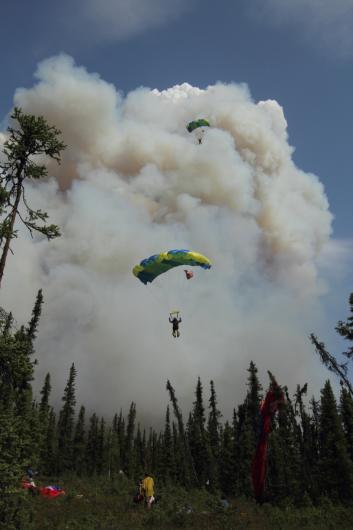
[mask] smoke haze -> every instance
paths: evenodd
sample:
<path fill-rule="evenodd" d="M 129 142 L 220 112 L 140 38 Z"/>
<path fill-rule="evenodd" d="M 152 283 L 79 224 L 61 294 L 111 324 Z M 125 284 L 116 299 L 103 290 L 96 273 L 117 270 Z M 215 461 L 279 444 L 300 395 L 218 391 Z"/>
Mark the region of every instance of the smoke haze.
<path fill-rule="evenodd" d="M 168 398 L 164 387 L 169 377 L 182 404 L 191 405 L 197 377 L 201 377 L 207 398 L 209 381 L 213 378 L 221 407 L 227 416 L 245 394 L 244 380 L 250 359 L 256 363 L 265 386 L 267 368 L 277 375 L 279 382 L 293 388 L 298 383 L 317 381 L 317 365 L 307 336 L 321 320 L 319 297 L 326 289 L 316 264 L 330 240 L 332 218 L 322 184 L 315 175 L 303 172 L 293 163 L 283 108 L 274 100 L 254 102 L 246 85 L 217 84 L 202 90 L 185 83 L 161 92 L 142 87 L 124 96 L 112 85 L 75 64 L 72 58 L 61 54 L 39 64 L 33 89 L 18 89 L 13 101 L 27 113 L 42 115 L 61 130 L 66 149 L 60 166 L 49 165 L 50 180 L 28 186 L 28 201 L 50 213 L 50 221 L 61 226 L 62 237 L 49 243 L 37 235 L 33 241 L 21 226 L 4 276 L 1 305 L 15 313 L 18 322 L 27 321 L 38 289 L 42 287 L 45 301 L 36 348 L 39 363 L 36 382 L 38 392 L 48 371 L 52 374 L 53 400 L 59 403 L 72 361 L 78 370 L 77 401 L 106 417 L 135 401 L 140 415 L 153 423 L 162 418 Z M 174 269 L 146 287 L 132 275 L 132 267 L 146 256 L 175 248 L 189 248 L 207 255 L 214 265 L 210 271 L 195 269 L 193 280 L 186 281 L 181 268 Z M 209 120 L 211 127 L 205 132 L 202 145 L 186 129 L 187 122 L 201 117 Z M 179 308 L 183 319 L 180 339 L 172 339 L 167 312 Z"/>

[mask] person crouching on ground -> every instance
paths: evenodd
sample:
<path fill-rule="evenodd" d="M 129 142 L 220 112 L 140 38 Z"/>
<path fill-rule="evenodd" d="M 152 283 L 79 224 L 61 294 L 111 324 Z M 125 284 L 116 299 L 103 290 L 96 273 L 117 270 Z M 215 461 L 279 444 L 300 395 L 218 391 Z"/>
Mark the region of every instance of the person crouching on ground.
<path fill-rule="evenodd" d="M 149 510 L 152 508 L 152 504 L 154 501 L 154 481 L 152 477 L 146 472 L 145 471 L 143 482 L 143 488 L 145 499 L 147 509 Z"/>

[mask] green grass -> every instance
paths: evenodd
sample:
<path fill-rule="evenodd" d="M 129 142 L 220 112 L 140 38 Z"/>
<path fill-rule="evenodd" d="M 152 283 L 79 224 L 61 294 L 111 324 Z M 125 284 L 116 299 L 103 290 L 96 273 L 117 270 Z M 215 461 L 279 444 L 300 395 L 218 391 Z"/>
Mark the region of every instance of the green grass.
<path fill-rule="evenodd" d="M 328 500 L 318 507 L 310 506 L 295 508 L 288 503 L 279 508 L 266 504 L 260 507 L 253 501 L 241 498 L 230 500 L 230 508 L 224 509 L 217 496 L 213 496 L 204 490 L 194 490 L 189 492 L 177 487 L 157 487 L 158 501 L 149 513 L 142 504 L 137 506 L 131 501 L 135 491 L 135 485 L 123 477 L 111 482 L 100 478 L 88 479 L 67 478 L 63 480 L 54 480 L 46 483 L 58 483 L 67 491 L 65 496 L 52 499 L 43 498 L 38 496 L 31 497 L 32 512 L 32 522 L 34 530 L 81 530 L 174 529 L 178 528 L 208 530 L 295 530 L 308 529 L 312 530 L 337 529 L 346 530 L 353 529 L 353 508 L 332 505 Z"/>

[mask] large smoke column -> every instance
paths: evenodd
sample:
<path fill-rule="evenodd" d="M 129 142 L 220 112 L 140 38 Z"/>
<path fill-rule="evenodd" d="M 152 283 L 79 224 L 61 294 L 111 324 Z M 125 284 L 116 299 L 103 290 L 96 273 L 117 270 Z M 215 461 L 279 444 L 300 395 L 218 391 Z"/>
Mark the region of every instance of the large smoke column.
<path fill-rule="evenodd" d="M 51 179 L 47 183 L 33 184 L 28 191 L 31 201 L 49 212 L 51 221 L 61 225 L 62 237 L 49 243 L 40 238 L 32 240 L 22 229 L 5 274 L 1 305 L 14 311 L 19 321 L 27 320 L 37 288 L 43 287 L 45 303 L 37 345 L 38 366 L 36 385 L 40 388 L 47 370 L 51 373 L 55 400 L 61 397 L 72 361 L 78 369 L 78 402 L 107 416 L 134 400 L 141 415 L 148 421 L 160 421 L 168 399 L 164 385 L 169 377 L 182 403 L 190 405 L 198 375 L 202 378 L 207 399 L 209 379 L 214 379 L 221 407 L 227 416 L 244 395 L 246 370 L 251 359 L 257 363 L 264 383 L 266 368 L 274 372 L 282 384 L 294 385 L 315 379 L 314 358 L 307 336 L 321 318 L 317 299 L 323 287 L 317 273 L 316 260 L 330 235 L 332 216 L 319 178 L 298 169 L 292 160 L 283 110 L 276 101 L 253 102 L 246 86 L 217 84 L 202 91 L 185 83 L 165 91 L 140 88 L 123 97 L 115 87 L 74 64 L 70 57 L 58 56 L 41 63 L 36 74 L 37 82 L 32 89 L 18 89 L 14 101 L 26 112 L 43 115 L 61 130 L 67 147 L 60 167 L 50 166 Z M 143 286 L 130 271 L 141 258 L 172 248 L 190 248 L 208 255 L 214 265 L 210 271 L 196 270 L 194 280 L 178 284 L 182 269 L 167 274 L 155 285 Z M 200 146 L 186 130 L 186 122 L 202 117 L 212 124 Z M 172 339 L 167 313 L 176 303 L 183 313 L 182 338 Z"/>

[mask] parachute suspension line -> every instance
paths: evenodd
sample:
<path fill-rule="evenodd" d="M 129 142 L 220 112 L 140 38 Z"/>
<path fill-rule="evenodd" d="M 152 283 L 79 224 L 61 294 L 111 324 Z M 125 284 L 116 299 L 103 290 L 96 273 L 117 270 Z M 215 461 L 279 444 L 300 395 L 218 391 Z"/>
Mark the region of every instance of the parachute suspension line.
<path fill-rule="evenodd" d="M 187 280 L 193 277 L 193 272 L 186 274 L 181 267 L 193 267 L 197 266 L 203 269 L 210 269 L 212 265 L 209 259 L 205 256 L 197 252 L 183 249 L 174 249 L 158 254 L 156 254 L 144 259 L 133 268 L 133 273 L 142 283 L 146 285 L 152 297 L 157 298 L 157 302 L 163 308 L 167 304 L 166 311 L 176 311 L 175 307 L 192 291 L 191 285 Z M 178 269 L 168 274 L 164 279 L 164 274 L 171 269 Z M 163 280 L 158 277 L 163 276 Z M 180 307 L 178 311 L 180 314 Z"/>

